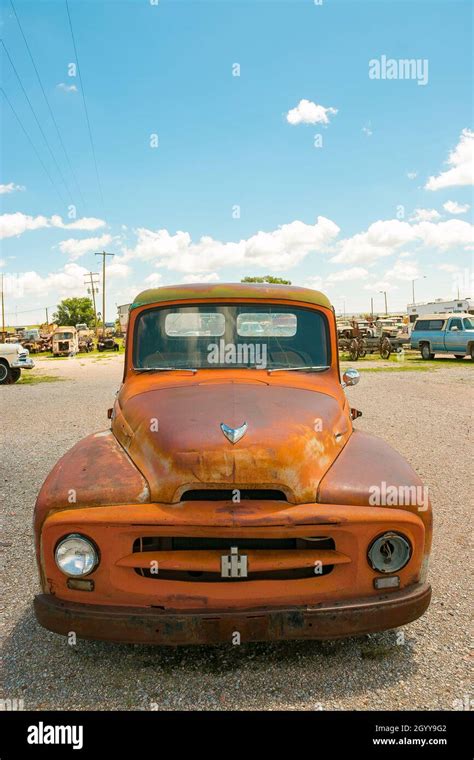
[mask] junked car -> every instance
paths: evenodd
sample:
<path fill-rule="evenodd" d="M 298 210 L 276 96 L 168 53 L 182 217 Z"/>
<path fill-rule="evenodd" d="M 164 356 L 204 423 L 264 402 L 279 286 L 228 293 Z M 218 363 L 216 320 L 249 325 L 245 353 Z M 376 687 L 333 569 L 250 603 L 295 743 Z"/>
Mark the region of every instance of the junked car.
<path fill-rule="evenodd" d="M 79 343 L 78 332 L 75 327 L 69 326 L 60 326 L 54 330 L 52 337 L 52 352 L 54 356 L 73 356 L 79 352 Z"/>
<path fill-rule="evenodd" d="M 20 378 L 23 369 L 32 369 L 35 365 L 33 361 L 29 356 L 29 351 L 19 343 L 0 343 L 0 384 L 4 385 L 16 383 Z"/>
<path fill-rule="evenodd" d="M 337 638 L 392 628 L 417 619 L 429 606 L 431 590 L 426 577 L 432 530 L 431 505 L 417 473 L 387 442 L 355 428 L 360 412 L 351 406 L 345 388 L 356 384 L 360 375 L 353 369 L 340 374 L 335 313 L 327 297 L 318 291 L 291 286 L 241 283 L 168 286 L 139 293 L 130 309 L 123 381 L 109 416 L 111 427 L 82 439 L 55 465 L 40 491 L 35 508 L 36 553 L 42 589 L 33 602 L 37 619 L 45 628 L 65 636 L 71 631 L 84 638 L 172 645 L 229 642 L 238 634 L 240 641 Z"/>

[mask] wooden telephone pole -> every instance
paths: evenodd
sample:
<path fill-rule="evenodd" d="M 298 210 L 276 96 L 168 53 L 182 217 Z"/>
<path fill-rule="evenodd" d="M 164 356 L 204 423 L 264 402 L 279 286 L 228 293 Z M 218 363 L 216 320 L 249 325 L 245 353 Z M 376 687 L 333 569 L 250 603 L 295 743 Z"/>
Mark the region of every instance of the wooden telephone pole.
<path fill-rule="evenodd" d="M 106 305 L 106 257 L 109 256 L 113 257 L 114 254 L 104 252 L 95 253 L 95 255 L 102 256 L 102 283 L 103 287 L 102 310 L 102 314 L 103 330 L 102 334 L 104 338 L 105 337 Z"/>
<path fill-rule="evenodd" d="M 93 278 L 99 278 L 99 274 L 97 273 L 90 272 L 84 276 L 86 279 L 86 283 L 88 286 L 88 293 L 91 293 L 93 302 L 94 314 L 94 323 L 96 338 L 97 336 L 97 331 L 98 327 L 97 320 L 96 297 L 96 293 L 98 293 L 98 279 Z"/>

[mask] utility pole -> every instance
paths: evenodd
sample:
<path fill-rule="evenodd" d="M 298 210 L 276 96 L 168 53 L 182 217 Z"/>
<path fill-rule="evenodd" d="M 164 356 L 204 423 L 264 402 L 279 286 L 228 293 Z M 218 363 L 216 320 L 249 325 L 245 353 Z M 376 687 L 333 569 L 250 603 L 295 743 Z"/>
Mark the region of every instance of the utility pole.
<path fill-rule="evenodd" d="M 49 326 L 49 320 L 48 307 L 45 308 L 46 318 L 46 326 Z"/>
<path fill-rule="evenodd" d="M 387 292 L 382 290 L 378 292 L 385 294 L 384 295 L 385 301 L 385 314 L 388 315 L 387 298 Z"/>
<path fill-rule="evenodd" d="M 374 316 L 373 299 L 373 297 L 371 297 L 371 315 L 373 321 Z"/>
<path fill-rule="evenodd" d="M 96 303 L 96 295 L 99 291 L 98 286 L 98 280 L 94 279 L 99 277 L 98 273 L 89 272 L 87 275 L 83 275 L 86 279 L 86 284 L 88 285 L 87 292 L 92 295 L 94 312 L 94 320 L 95 334 L 97 338 L 97 333 L 98 325 Z"/>
<path fill-rule="evenodd" d="M 103 289 L 102 310 L 102 314 L 103 330 L 102 334 L 105 338 L 106 305 L 106 257 L 109 256 L 113 257 L 115 255 L 104 251 L 99 253 L 95 253 L 95 255 L 102 256 L 102 281 Z"/>

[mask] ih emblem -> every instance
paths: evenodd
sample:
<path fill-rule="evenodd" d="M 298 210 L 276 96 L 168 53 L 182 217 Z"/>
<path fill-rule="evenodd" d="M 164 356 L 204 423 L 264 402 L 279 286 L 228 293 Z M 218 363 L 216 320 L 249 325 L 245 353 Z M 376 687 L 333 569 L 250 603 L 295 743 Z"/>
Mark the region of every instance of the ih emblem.
<path fill-rule="evenodd" d="M 246 578 L 248 573 L 247 566 L 247 555 L 238 555 L 238 547 L 231 547 L 230 555 L 223 555 L 221 558 L 221 576 L 224 578 Z"/>
<path fill-rule="evenodd" d="M 246 432 L 248 427 L 246 421 L 239 427 L 235 429 L 228 426 L 224 423 L 221 423 L 220 426 L 223 433 L 230 442 L 234 444 L 242 438 Z"/>

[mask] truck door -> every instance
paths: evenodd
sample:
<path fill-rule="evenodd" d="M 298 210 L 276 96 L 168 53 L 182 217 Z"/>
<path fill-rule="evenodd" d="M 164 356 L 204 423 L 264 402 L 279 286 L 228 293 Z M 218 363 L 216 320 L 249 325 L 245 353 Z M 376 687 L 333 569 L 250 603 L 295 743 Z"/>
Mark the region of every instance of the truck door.
<path fill-rule="evenodd" d="M 466 353 L 467 349 L 467 334 L 464 330 L 462 320 L 462 318 L 454 317 L 449 320 L 446 330 L 445 337 L 445 346 L 447 351 L 451 353 Z"/>

